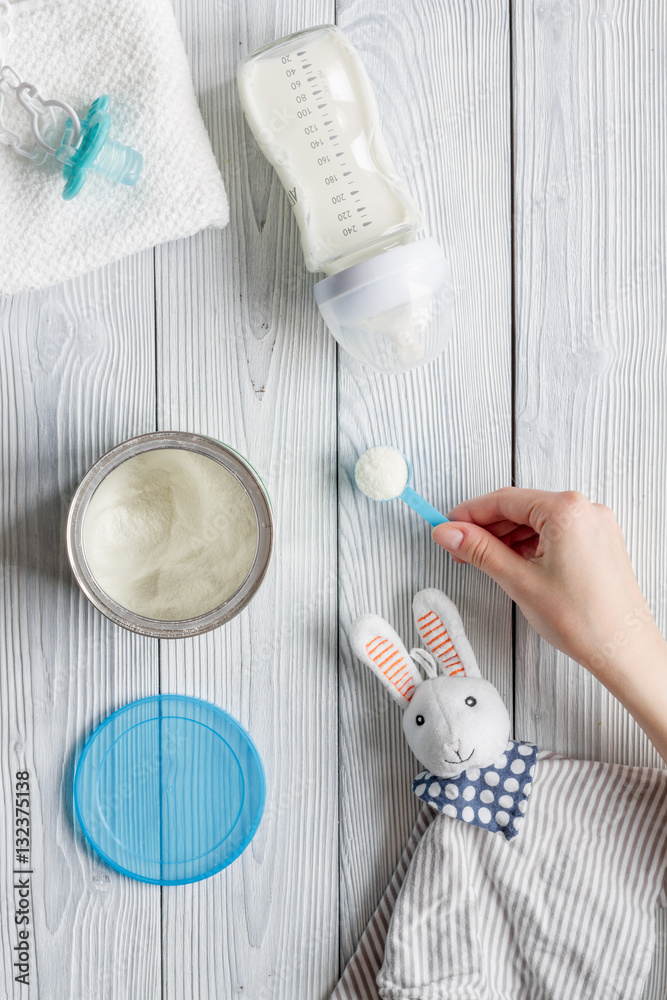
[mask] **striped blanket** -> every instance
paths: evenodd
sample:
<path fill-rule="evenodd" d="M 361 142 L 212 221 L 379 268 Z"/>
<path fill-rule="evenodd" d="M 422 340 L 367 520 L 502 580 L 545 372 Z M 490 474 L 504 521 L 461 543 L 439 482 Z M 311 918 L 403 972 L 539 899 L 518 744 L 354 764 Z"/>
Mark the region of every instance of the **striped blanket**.
<path fill-rule="evenodd" d="M 512 840 L 424 807 L 397 869 L 331 1000 L 548 1000 L 665 1000 L 667 989 L 664 938 L 656 943 L 656 926 L 665 934 L 667 847 L 667 771 L 568 759 L 552 753 L 539 754 L 533 790 L 521 835 Z"/>

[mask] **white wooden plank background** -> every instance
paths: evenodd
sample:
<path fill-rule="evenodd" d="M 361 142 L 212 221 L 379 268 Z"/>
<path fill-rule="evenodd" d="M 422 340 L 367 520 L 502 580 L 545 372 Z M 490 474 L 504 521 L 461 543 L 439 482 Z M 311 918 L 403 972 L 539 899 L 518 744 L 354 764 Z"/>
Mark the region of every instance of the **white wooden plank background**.
<path fill-rule="evenodd" d="M 0 604 L 0 707 L 2 750 L 2 906 L 0 910 L 1 986 L 4 997 L 92 998 L 133 996 L 156 1000 L 161 996 L 160 900 L 151 886 L 124 878 L 103 863 L 73 828 L 71 785 L 74 765 L 86 736 L 106 715 L 133 699 L 153 693 L 158 683 L 157 643 L 124 633 L 95 612 L 73 583 L 65 552 L 64 532 L 68 502 L 80 478 L 98 456 L 121 439 L 153 429 L 155 420 L 153 254 L 148 252 L 56 288 L 0 302 L 0 447 L 2 451 L 2 590 Z M 14 773 L 25 768 L 31 775 L 33 945 L 32 984 L 29 991 L 14 982 L 13 819 Z"/>
<path fill-rule="evenodd" d="M 410 609 L 413 594 L 425 585 L 441 585 L 458 604 L 484 671 L 512 705 L 511 605 L 500 592 L 474 570 L 456 565 L 431 542 L 428 526 L 402 504 L 372 504 L 352 486 L 356 456 L 373 444 L 394 443 L 412 458 L 416 488 L 442 509 L 511 481 L 511 320 L 509 22 L 506 2 L 443 3 L 439 0 L 421 5 L 418 19 L 412 5 L 397 6 L 392 0 L 358 0 L 339 9 L 339 23 L 359 49 L 376 86 L 382 119 L 401 170 L 428 218 L 431 232 L 451 248 L 456 301 L 456 335 L 447 354 L 427 368 L 396 377 L 370 375 L 341 351 L 339 358 L 339 577 L 341 644 L 340 670 L 341 960 L 344 965 L 386 886 L 414 822 L 418 804 L 410 788 L 416 765 L 402 735 L 400 711 L 349 649 L 344 629 L 359 614 L 374 610 L 388 618 L 411 646 L 417 643 Z"/>
<path fill-rule="evenodd" d="M 351 618 L 369 609 L 382 611 L 410 641 L 409 599 L 421 585 L 443 585 L 459 604 L 482 665 L 514 710 L 516 734 L 574 755 L 653 764 L 657 757 L 627 715 L 589 676 L 528 633 L 518 615 L 514 645 L 510 605 L 494 586 L 433 547 L 424 526 L 405 508 L 367 503 L 350 485 L 355 456 L 368 445 L 393 441 L 413 458 L 417 486 L 444 509 L 467 496 L 511 482 L 553 488 L 576 487 L 613 506 L 623 522 L 639 576 L 663 629 L 667 626 L 665 474 L 667 359 L 665 346 L 667 10 L 651 0 L 541 0 L 432 0 L 410 5 L 388 0 L 175 1 L 202 111 L 230 195 L 230 226 L 129 259 L 65 286 L 0 302 L 0 424 L 1 480 L 0 717 L 3 888 L 0 898 L 0 996 L 55 1000 L 322 999 L 327 996 L 390 875 L 416 812 L 409 785 L 415 765 L 403 743 L 397 712 L 350 655 L 345 632 Z M 448 356 L 424 370 L 393 379 L 371 375 L 336 349 L 319 320 L 287 201 L 243 123 L 233 82 L 236 59 L 277 36 L 334 18 L 358 47 L 376 88 L 387 139 L 435 234 L 451 248 L 457 299 L 456 333 Z M 66 565 L 62 531 L 69 497 L 82 473 L 108 446 L 155 427 L 209 432 L 245 453 L 266 479 L 276 510 L 277 542 L 272 572 L 250 608 L 221 631 L 187 642 L 143 641 L 110 625 L 77 593 Z M 230 869 L 199 885 L 165 890 L 124 879 L 98 861 L 72 826 L 71 776 L 83 738 L 104 716 L 127 701 L 159 690 L 188 692 L 217 702 L 248 725 L 264 758 L 269 786 L 265 819 L 251 847 Z M 32 773 L 36 957 L 30 992 L 13 984 L 11 774 L 25 765 Z"/>
<path fill-rule="evenodd" d="M 664 221 L 667 198 L 667 7 L 661 4 L 522 2 L 516 5 L 514 48 L 516 287 L 517 302 L 516 463 L 518 484 L 553 489 L 574 488 L 613 508 L 622 525 L 641 584 L 663 631 L 667 629 L 665 490 L 667 443 L 667 359 L 666 322 L 667 228 Z M 537 637 L 519 619 L 517 633 L 517 732 L 538 744 L 581 757 L 655 765 L 661 760 L 632 719 L 595 679 Z"/>
<path fill-rule="evenodd" d="M 162 688 L 206 697 L 234 713 L 255 737 L 267 775 L 267 803 L 260 831 L 240 860 L 212 880 L 163 893 L 164 991 L 172 1000 L 325 996 L 334 985 L 338 964 L 338 845 L 336 539 L 336 352 L 319 319 L 285 193 L 246 128 L 235 92 L 235 61 L 271 39 L 334 18 L 333 3 L 317 2 L 212 6 L 204 23 L 187 1 L 176 6 L 206 119 L 225 178 L 232 212 L 229 228 L 157 251 L 158 425 L 205 432 L 232 444 L 259 470 L 271 495 L 276 517 L 276 551 L 268 579 L 248 610 L 225 628 L 194 642 L 162 643 Z"/>

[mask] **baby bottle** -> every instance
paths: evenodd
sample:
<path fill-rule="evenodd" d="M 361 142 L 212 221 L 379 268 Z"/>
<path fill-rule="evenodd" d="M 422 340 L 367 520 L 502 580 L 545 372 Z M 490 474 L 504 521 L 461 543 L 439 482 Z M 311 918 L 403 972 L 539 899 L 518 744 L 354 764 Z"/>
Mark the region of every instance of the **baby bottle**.
<path fill-rule="evenodd" d="M 281 179 L 297 220 L 307 269 L 327 275 L 314 286 L 317 302 L 329 329 L 346 351 L 377 371 L 393 373 L 423 365 L 443 352 L 451 332 L 453 302 L 451 272 L 443 250 L 433 238 L 414 240 L 422 225 L 420 212 L 397 175 L 380 130 L 378 111 L 369 78 L 355 49 L 336 26 L 322 26 L 282 38 L 243 59 L 238 66 L 238 85 L 242 107 L 252 132 Z"/>

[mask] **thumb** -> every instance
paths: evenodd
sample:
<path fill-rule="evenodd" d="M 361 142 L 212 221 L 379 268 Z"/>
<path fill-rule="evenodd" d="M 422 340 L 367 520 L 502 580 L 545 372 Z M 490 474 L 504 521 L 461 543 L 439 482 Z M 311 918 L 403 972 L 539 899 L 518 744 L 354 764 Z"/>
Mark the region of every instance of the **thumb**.
<path fill-rule="evenodd" d="M 449 522 L 437 526 L 432 533 L 433 540 L 453 555 L 457 560 L 474 566 L 484 572 L 502 587 L 513 599 L 525 581 L 530 569 L 525 559 L 483 527 L 467 522 Z"/>

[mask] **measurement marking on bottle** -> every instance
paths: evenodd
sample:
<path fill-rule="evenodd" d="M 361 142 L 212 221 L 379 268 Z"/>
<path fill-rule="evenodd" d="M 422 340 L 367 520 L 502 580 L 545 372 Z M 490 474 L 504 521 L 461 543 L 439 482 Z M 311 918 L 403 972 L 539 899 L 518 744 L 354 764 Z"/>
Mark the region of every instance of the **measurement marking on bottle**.
<path fill-rule="evenodd" d="M 289 55 L 282 57 L 282 68 L 287 82 L 281 80 L 292 117 L 300 120 L 294 130 L 302 139 L 305 166 L 312 171 L 314 183 L 322 186 L 328 206 L 327 214 L 330 220 L 332 247 L 348 253 L 350 242 L 354 250 L 354 240 L 362 244 L 359 227 L 369 228 L 375 225 L 375 220 L 368 218 L 368 207 L 361 205 L 360 189 L 355 189 L 354 184 L 363 180 L 366 190 L 368 172 L 363 164 L 354 162 L 355 169 L 343 169 L 348 166 L 343 157 L 351 153 L 348 124 L 343 109 L 339 110 L 338 103 L 341 95 L 336 93 L 327 66 L 309 74 L 314 67 L 305 49 L 296 53 L 304 75 L 300 75 L 292 54 L 291 67 Z M 289 202 L 299 204 L 297 186 L 286 190 Z M 342 137 L 333 131 L 335 126 L 345 126 L 345 149 L 341 149 Z M 315 109 L 323 112 L 318 124 L 317 116 L 312 117 L 313 102 L 310 98 L 315 98 Z M 385 225 L 380 218 L 378 233 L 382 234 Z M 342 189 L 343 180 L 352 190 L 346 193 Z M 309 96 L 303 85 L 305 81 L 311 85 Z M 329 153 L 325 152 L 327 139 L 332 143 Z M 332 164 L 332 157 L 340 160 L 338 167 Z M 355 209 L 359 217 L 355 224 L 353 213 Z M 322 128 L 326 129 L 327 136 L 322 135 Z M 350 197 L 355 207 L 350 209 Z M 334 118 L 324 117 L 334 113 Z M 329 95 L 325 101 L 324 94 Z"/>

